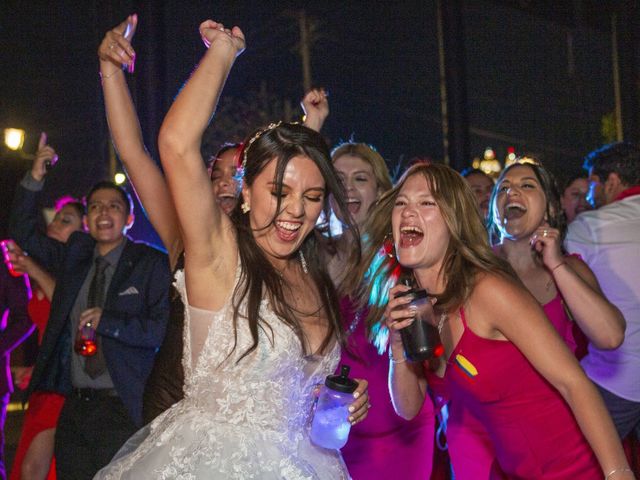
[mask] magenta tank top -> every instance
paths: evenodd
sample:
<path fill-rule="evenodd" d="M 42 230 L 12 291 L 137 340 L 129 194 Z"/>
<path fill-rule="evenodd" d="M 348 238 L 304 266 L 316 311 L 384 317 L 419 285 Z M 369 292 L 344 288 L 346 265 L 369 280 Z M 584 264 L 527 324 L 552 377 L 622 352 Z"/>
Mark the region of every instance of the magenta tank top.
<path fill-rule="evenodd" d="M 584 438 L 569 407 L 559 393 L 535 370 L 524 356 L 511 342 L 487 339 L 478 336 L 468 328 L 462 308 L 460 312 L 464 330 L 462 336 L 449 357 L 445 378 L 446 386 L 453 402 L 465 406 L 476 419 L 485 427 L 500 467 L 509 478 L 532 479 L 564 479 L 569 478 L 600 479 L 602 474 L 594 454 Z"/>

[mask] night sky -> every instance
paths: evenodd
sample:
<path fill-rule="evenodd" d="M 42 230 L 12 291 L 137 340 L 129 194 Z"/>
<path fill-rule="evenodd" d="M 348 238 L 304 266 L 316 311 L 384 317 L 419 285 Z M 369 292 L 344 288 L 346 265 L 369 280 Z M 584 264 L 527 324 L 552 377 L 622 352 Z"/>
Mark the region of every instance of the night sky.
<path fill-rule="evenodd" d="M 438 49 L 435 1 L 371 1 L 273 2 L 265 1 L 103 2 L 87 0 L 82 2 L 4 2 L 0 33 L 0 127 L 17 126 L 28 131 L 24 151 L 34 153 L 39 131 L 48 131 L 51 144 L 62 158 L 50 174 L 44 197 L 45 204 L 65 193 L 82 196 L 91 184 L 107 175 L 108 140 L 98 75 L 97 48 L 105 32 L 133 12 L 139 13 L 139 27 L 133 42 L 139 57 L 130 85 L 138 107 L 147 145 L 154 153 L 157 132 L 164 113 L 204 51 L 197 32 L 199 23 L 209 17 L 243 29 L 247 38 L 247 51 L 237 60 L 223 95 L 241 100 L 264 85 L 270 93 L 296 106 L 303 93 L 301 61 L 295 50 L 299 37 L 295 13 L 303 8 L 318 28 L 311 49 L 313 83 L 330 89 L 331 114 L 323 132 L 332 144 L 349 138 L 374 144 L 391 163 L 417 156 L 441 159 L 443 155 L 440 115 Z M 584 154 L 602 143 L 600 118 L 614 109 L 610 35 L 601 30 L 572 26 L 492 1 L 463 1 L 463 17 L 472 155 L 479 157 L 486 146 L 493 146 L 501 159 L 511 144 L 519 152 L 537 152 L 557 168 L 575 168 Z M 4 159 L 1 169 L 5 191 L 15 183 L 15 171 L 27 167 Z M 147 237 L 145 223 L 139 217 L 132 236 Z M 247 132 L 258 125 L 246 125 Z"/>

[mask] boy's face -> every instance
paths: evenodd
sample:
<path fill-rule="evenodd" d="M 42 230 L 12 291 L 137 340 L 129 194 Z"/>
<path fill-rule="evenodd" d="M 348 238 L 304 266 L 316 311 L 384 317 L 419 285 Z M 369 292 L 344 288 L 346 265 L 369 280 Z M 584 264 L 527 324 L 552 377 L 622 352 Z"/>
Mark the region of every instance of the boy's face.
<path fill-rule="evenodd" d="M 106 188 L 96 190 L 87 201 L 87 214 L 85 218 L 85 222 L 90 235 L 100 244 L 107 246 L 116 246 L 122 239 L 126 230 L 132 224 L 132 215 L 127 213 L 127 205 L 121 195 L 118 191 L 110 188 Z"/>

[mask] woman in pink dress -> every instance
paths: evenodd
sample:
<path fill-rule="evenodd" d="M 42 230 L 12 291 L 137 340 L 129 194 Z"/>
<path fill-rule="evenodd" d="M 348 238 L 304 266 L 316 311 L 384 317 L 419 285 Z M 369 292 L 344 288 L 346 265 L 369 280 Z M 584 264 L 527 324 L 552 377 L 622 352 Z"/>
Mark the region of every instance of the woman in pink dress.
<path fill-rule="evenodd" d="M 394 413 L 388 386 L 389 361 L 386 352 L 386 342 L 375 344 L 375 334 L 366 321 L 366 309 L 358 307 L 358 303 L 345 296 L 341 303 L 344 326 L 347 331 L 347 347 L 343 349 L 340 364 L 350 365 L 352 376 L 368 379 L 370 395 L 375 399 L 376 407 L 369 412 L 368 420 L 353 427 L 346 445 L 341 451 L 353 480 L 399 478 L 406 480 L 428 479 L 431 475 L 434 443 L 434 409 L 431 401 L 425 401 L 420 413 L 413 420 L 406 420 Z M 393 186 L 383 157 L 372 147 L 364 143 L 347 142 L 339 145 L 332 152 L 333 164 L 346 190 L 348 208 L 358 228 L 362 229 L 373 205 L 380 196 Z M 334 250 L 329 252 L 329 269 L 337 285 L 344 277 L 346 264 L 353 249 L 351 236 L 348 231 L 337 238 Z"/>
<path fill-rule="evenodd" d="M 624 335 L 624 318 L 617 308 L 605 298 L 591 269 L 579 257 L 565 255 L 562 249 L 562 242 L 566 229 L 565 217 L 562 212 L 560 197 L 553 177 L 544 167 L 536 163 L 515 163 L 503 171 L 497 182 L 490 203 L 490 238 L 500 239 L 494 247 L 494 252 L 509 263 L 525 286 L 542 307 L 547 317 L 565 343 L 579 360 L 586 352 L 587 339 L 603 349 L 614 349 L 621 343 Z M 464 404 L 451 405 L 449 409 L 450 415 L 447 427 L 447 436 L 454 472 L 459 480 L 488 478 L 495 455 L 487 434 Z"/>
<path fill-rule="evenodd" d="M 445 383 L 454 404 L 463 402 L 486 430 L 496 453 L 494 478 L 547 479 L 575 478 L 620 480 L 633 478 L 612 423 L 597 391 L 584 374 L 577 361 L 545 316 L 539 304 L 521 283 L 508 263 L 495 255 L 491 249 L 471 190 L 457 173 L 444 165 L 417 165 L 409 169 L 394 188 L 382 196 L 372 214 L 368 229 L 373 248 L 365 253 L 365 267 L 371 264 L 389 231 L 394 235 L 395 259 L 386 256 L 375 273 L 384 276 L 396 260 L 406 268 L 411 268 L 418 285 L 434 295 L 436 325 L 440 331 L 446 358 Z M 413 418 L 423 406 L 427 384 L 422 366 L 405 360 L 399 331 L 415 321 L 416 312 L 406 306 L 409 299 L 395 294 L 407 290 L 406 286 L 396 285 L 389 290 L 389 302 L 371 309 L 370 315 L 374 320 L 384 315 L 390 331 L 391 367 L 389 382 L 395 409 L 403 418 Z M 564 264 L 552 266 L 557 270 L 567 270 Z"/>

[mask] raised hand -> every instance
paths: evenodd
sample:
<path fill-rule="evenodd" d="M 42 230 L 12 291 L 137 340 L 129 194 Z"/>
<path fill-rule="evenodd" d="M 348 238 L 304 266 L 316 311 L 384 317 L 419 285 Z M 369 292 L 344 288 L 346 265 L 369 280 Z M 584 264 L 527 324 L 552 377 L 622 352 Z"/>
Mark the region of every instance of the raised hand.
<path fill-rule="evenodd" d="M 208 49 L 215 43 L 226 44 L 235 49 L 235 55 L 238 56 L 243 52 L 246 46 L 245 38 L 243 33 L 239 27 L 235 26 L 231 29 L 225 28 L 223 24 L 211 20 L 207 20 L 202 22 L 199 28 L 199 32 L 204 44 Z"/>
<path fill-rule="evenodd" d="M 306 93 L 301 102 L 301 106 L 305 114 L 305 126 L 319 132 L 323 124 L 329 114 L 328 94 L 323 87 L 318 89 L 311 89 Z"/>
<path fill-rule="evenodd" d="M 11 239 L 1 240 L 0 245 L 2 252 L 2 257 L 8 270 L 12 276 L 17 277 L 23 274 L 28 273 L 22 264 L 23 260 L 29 258 L 15 242 Z"/>
<path fill-rule="evenodd" d="M 55 164 L 58 160 L 58 156 L 53 148 L 47 144 L 47 134 L 42 131 L 39 141 L 36 156 L 32 165 L 31 174 L 35 180 L 42 181 L 47 173 L 47 169 Z"/>
<path fill-rule="evenodd" d="M 14 244 L 13 249 L 6 255 L 5 262 L 6 263 L 11 265 L 14 272 L 21 274 L 26 274 L 30 275 L 35 264 L 32 258 L 29 256 L 16 245 Z"/>
<path fill-rule="evenodd" d="M 111 63 L 119 68 L 126 66 L 129 73 L 133 73 L 135 64 L 136 53 L 131 44 L 131 41 L 135 33 L 137 26 L 138 19 L 137 14 L 132 14 L 117 26 L 111 30 L 107 32 L 98 49 L 98 56 L 101 62 L 101 69 L 104 63 L 106 64 Z M 110 74 L 103 71 L 103 79 Z"/>

